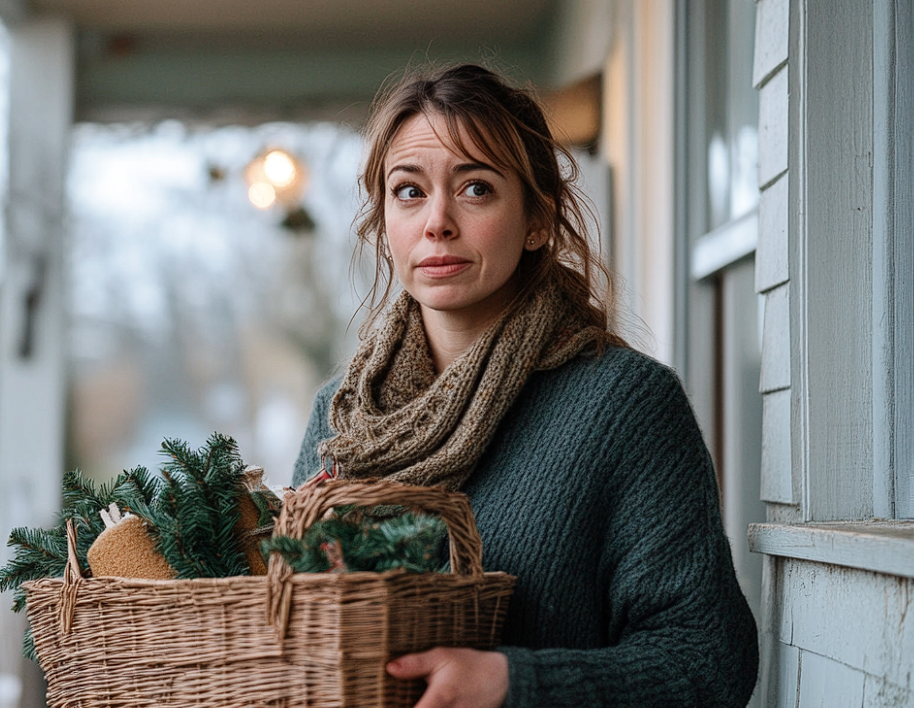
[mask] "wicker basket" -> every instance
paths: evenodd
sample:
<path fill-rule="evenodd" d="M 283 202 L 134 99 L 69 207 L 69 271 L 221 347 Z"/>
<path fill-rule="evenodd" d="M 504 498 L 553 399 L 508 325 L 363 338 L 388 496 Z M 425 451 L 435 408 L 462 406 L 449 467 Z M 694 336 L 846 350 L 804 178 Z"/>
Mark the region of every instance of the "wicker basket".
<path fill-rule="evenodd" d="M 482 573 L 481 543 L 469 503 L 463 494 L 383 482 L 355 483 L 330 481 L 288 493 L 274 533 L 298 537 L 333 506 L 397 504 L 439 514 L 449 527 L 452 573 L 293 573 L 277 554 L 272 555 L 267 576 L 163 581 L 116 578 L 81 578 L 71 536 L 70 562 L 63 578 L 27 582 L 27 608 L 39 661 L 47 679 L 49 706 L 73 708 L 163 706 L 358 708 L 412 707 L 423 691 L 423 681 L 397 681 L 385 673 L 386 662 L 399 655 L 440 645 L 491 648 L 497 644 L 515 579 L 503 573 Z"/>

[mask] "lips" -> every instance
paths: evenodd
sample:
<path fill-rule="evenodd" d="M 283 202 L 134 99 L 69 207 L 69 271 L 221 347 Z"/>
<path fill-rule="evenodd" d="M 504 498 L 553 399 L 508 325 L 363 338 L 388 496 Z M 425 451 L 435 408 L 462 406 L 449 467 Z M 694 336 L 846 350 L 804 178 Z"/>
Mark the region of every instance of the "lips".
<path fill-rule="evenodd" d="M 464 258 L 445 255 L 447 256 L 432 256 L 424 259 L 418 264 L 417 268 L 426 275 L 436 277 L 451 275 L 461 271 L 470 265 L 470 261 Z"/>

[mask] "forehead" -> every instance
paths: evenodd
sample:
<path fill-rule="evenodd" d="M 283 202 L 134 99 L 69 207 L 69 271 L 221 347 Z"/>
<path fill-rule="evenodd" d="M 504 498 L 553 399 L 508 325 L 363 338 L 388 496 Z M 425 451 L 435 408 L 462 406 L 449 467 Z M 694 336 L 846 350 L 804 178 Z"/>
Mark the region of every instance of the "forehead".
<path fill-rule="evenodd" d="M 478 145 L 462 121 L 457 118 L 455 135 L 453 135 L 444 116 L 438 113 L 418 113 L 405 120 L 394 134 L 384 160 L 386 168 L 401 159 L 428 149 L 439 150 L 443 149 L 454 156 L 475 161 L 493 161 L 493 156 L 489 155 L 488 151 Z"/>

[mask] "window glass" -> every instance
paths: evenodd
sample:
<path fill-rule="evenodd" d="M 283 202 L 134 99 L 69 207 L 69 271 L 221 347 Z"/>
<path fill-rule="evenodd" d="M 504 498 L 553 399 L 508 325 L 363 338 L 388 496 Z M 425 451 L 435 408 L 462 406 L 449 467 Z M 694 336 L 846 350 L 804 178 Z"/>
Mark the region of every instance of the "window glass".
<path fill-rule="evenodd" d="M 696 238 L 742 216 L 757 206 L 759 194 L 757 179 L 758 151 L 758 97 L 751 83 L 756 9 L 752 0 L 705 0 L 690 3 L 687 18 L 690 40 L 688 56 L 690 81 L 688 89 L 690 128 L 690 171 L 697 179 L 691 182 L 690 195 L 692 209 L 691 236 Z"/>

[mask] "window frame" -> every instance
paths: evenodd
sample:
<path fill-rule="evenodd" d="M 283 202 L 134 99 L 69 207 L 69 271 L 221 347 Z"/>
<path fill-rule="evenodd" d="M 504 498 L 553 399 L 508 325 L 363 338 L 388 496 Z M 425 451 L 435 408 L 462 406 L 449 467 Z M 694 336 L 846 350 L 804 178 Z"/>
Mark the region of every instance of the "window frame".
<path fill-rule="evenodd" d="M 873 280 L 873 344 L 874 366 L 873 386 L 874 450 L 874 516 L 883 518 L 914 519 L 914 350 L 914 219 L 914 136 L 914 91 L 909 80 L 914 67 L 914 11 L 909 2 L 874 2 L 874 91 Z"/>

